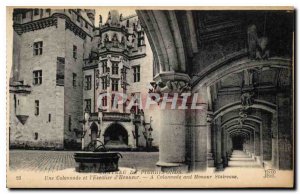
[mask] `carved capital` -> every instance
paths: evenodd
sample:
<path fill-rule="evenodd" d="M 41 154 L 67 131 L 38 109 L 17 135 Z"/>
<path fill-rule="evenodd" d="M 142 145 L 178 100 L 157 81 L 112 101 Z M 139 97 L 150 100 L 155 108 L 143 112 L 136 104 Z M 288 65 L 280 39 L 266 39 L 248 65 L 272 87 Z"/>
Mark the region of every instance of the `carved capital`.
<path fill-rule="evenodd" d="M 207 123 L 211 123 L 213 119 L 213 113 L 208 111 L 207 114 Z"/>
<path fill-rule="evenodd" d="M 190 77 L 186 74 L 170 72 L 165 72 L 167 73 L 162 73 L 157 76 L 155 76 L 154 81 L 150 83 L 152 87 L 153 88 L 149 89 L 149 93 L 158 93 L 160 94 L 167 93 L 171 94 L 178 93 L 179 95 L 183 93 L 187 93 L 191 92 Z"/>

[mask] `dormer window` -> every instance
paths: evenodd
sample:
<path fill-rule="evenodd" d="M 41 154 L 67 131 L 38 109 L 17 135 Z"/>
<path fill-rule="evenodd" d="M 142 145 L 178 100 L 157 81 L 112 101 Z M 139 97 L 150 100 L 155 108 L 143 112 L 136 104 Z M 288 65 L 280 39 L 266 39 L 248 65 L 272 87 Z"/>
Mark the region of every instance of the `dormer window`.
<path fill-rule="evenodd" d="M 39 9 L 34 9 L 34 16 L 40 15 L 39 14 Z"/>

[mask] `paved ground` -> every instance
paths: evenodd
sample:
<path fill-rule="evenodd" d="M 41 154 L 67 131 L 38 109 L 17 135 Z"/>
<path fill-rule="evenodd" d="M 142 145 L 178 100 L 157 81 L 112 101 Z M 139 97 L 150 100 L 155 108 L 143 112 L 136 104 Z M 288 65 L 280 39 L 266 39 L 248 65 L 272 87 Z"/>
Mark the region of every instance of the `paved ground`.
<path fill-rule="evenodd" d="M 73 158 L 74 151 L 51 151 L 29 150 L 10 150 L 9 157 L 9 165 L 11 170 L 17 170 L 24 169 L 34 171 L 51 171 L 62 170 L 75 167 L 75 162 Z M 154 170 L 156 167 L 155 165 L 158 160 L 158 152 L 120 152 L 124 157 L 120 159 L 119 164 L 120 167 L 125 167 L 141 169 L 150 169 Z"/>

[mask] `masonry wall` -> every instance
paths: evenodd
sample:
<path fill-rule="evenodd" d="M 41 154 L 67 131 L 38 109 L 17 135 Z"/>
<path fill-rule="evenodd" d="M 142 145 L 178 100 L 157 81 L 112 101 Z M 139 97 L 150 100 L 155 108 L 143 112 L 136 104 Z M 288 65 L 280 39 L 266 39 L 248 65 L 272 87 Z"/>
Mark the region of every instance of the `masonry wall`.
<path fill-rule="evenodd" d="M 87 36 L 85 40 L 75 35 L 71 30 L 65 30 L 65 57 L 66 61 L 65 68 L 65 82 L 64 86 L 65 90 L 64 101 L 64 108 L 65 106 L 64 117 L 65 122 L 64 125 L 64 134 L 65 144 L 66 148 L 70 149 L 74 149 L 74 147 L 78 146 L 76 135 L 74 131 L 77 129 L 81 131 L 82 125 L 79 121 L 83 119 L 83 91 L 84 83 L 82 67 L 83 67 L 84 61 L 83 61 L 85 45 L 87 44 L 91 44 L 91 38 Z M 73 46 L 77 46 L 77 58 L 73 58 Z M 75 85 L 73 85 L 73 74 L 76 74 Z"/>
<path fill-rule="evenodd" d="M 56 87 L 56 63 L 57 57 L 62 53 L 61 48 L 57 46 L 62 40 L 59 32 L 62 27 L 59 23 L 62 21 L 58 19 L 58 27 L 54 26 L 40 30 L 23 33 L 20 38 L 20 67 L 19 71 L 20 73 L 19 80 L 24 82 L 25 86 L 27 84 L 32 86 L 32 92 L 28 95 L 23 95 L 17 94 L 16 97 L 19 101 L 20 113 L 16 114 L 24 114 L 29 116 L 25 124 L 21 124 L 15 117 L 10 119 L 16 124 L 11 130 L 11 142 L 13 146 L 45 147 L 50 147 L 58 149 L 63 148 L 63 128 L 62 124 L 64 119 L 55 113 L 64 111 L 61 107 L 63 103 L 63 89 Z M 33 43 L 37 41 L 43 41 L 43 55 L 33 56 Z M 33 85 L 33 70 L 42 70 L 43 77 L 41 85 Z M 35 107 L 35 100 L 39 100 L 39 115 L 35 115 L 34 109 Z M 51 120 L 49 120 L 49 114 L 51 114 Z M 10 106 L 14 106 L 11 102 Z M 37 138 L 35 138 L 37 132 Z"/>

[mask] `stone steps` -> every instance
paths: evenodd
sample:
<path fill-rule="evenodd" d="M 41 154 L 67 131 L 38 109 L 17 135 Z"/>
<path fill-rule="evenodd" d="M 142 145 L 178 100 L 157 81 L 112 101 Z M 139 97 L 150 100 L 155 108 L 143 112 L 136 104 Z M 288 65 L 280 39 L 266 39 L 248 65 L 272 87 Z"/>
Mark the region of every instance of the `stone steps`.
<path fill-rule="evenodd" d="M 228 167 L 235 167 L 252 168 L 260 168 L 260 166 L 254 158 L 253 158 L 248 154 L 242 151 L 238 150 L 234 150 L 228 162 Z"/>

